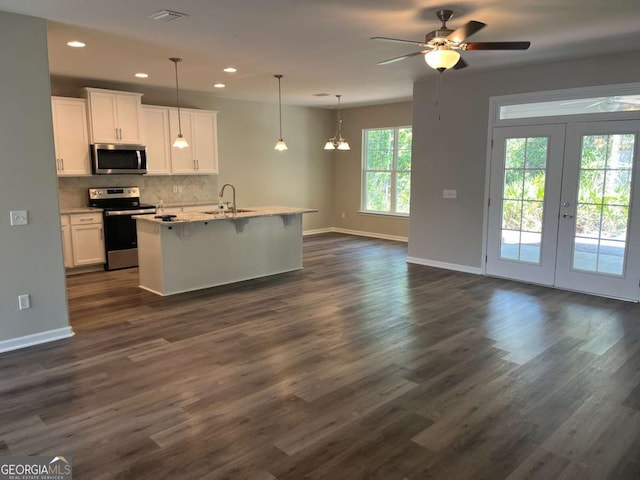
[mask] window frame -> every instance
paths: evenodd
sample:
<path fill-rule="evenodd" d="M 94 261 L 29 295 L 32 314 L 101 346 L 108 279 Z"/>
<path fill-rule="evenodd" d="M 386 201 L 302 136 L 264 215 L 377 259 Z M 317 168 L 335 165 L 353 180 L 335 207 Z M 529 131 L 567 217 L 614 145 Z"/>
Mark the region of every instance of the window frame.
<path fill-rule="evenodd" d="M 413 130 L 412 125 L 400 125 L 402 126 L 366 128 L 362 130 L 362 141 L 361 170 L 361 187 L 360 210 L 357 212 L 361 214 L 399 217 L 408 218 L 411 213 L 397 212 L 397 177 L 398 173 L 409 173 L 410 176 L 413 170 L 398 170 L 398 142 L 400 129 L 409 129 Z M 393 130 L 394 137 L 393 144 L 393 158 L 391 170 L 375 170 L 367 168 L 368 140 L 368 133 L 374 131 L 380 130 Z M 390 204 L 390 211 L 384 211 L 370 210 L 366 209 L 367 193 L 367 189 L 366 176 L 368 172 L 391 173 Z M 410 161 L 413 162 L 413 157 Z"/>

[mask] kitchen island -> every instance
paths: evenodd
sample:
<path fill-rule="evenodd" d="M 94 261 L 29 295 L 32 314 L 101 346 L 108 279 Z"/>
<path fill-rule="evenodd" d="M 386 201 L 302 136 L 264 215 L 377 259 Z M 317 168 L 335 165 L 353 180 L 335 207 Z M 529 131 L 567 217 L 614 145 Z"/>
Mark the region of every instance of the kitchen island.
<path fill-rule="evenodd" d="M 239 209 L 237 213 L 229 212 L 221 213 L 209 211 L 180 213 L 167 222 L 150 215 L 137 215 L 137 232 L 140 287 L 159 295 L 170 295 L 242 281 L 302 269 L 302 214 L 316 212 L 315 209 L 269 206 Z"/>

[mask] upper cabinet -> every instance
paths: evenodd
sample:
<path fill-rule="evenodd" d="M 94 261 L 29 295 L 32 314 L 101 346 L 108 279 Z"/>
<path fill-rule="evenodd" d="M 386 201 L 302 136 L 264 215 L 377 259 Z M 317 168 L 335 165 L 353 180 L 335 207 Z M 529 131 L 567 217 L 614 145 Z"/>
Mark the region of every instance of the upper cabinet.
<path fill-rule="evenodd" d="M 142 115 L 141 100 L 142 94 L 90 88 L 86 88 L 88 102 L 89 120 L 89 133 L 91 143 L 136 144 L 142 144 Z"/>
<path fill-rule="evenodd" d="M 52 115 L 55 147 L 56 169 L 59 176 L 78 176 L 91 175 L 89 142 L 88 138 L 86 101 L 82 99 L 59 97 L 52 97 Z"/>
<path fill-rule="evenodd" d="M 182 149 L 171 147 L 171 166 L 173 174 L 218 174 L 217 143 L 217 112 L 187 109 L 180 109 L 180 117 L 183 137 L 188 141 L 189 147 Z M 173 108 L 169 110 L 170 139 L 172 144 L 179 132 L 178 111 Z"/>
<path fill-rule="evenodd" d="M 169 109 L 165 107 L 142 105 L 142 144 L 146 146 L 147 170 L 147 175 L 164 175 L 171 174 L 171 141 L 169 127 Z"/>

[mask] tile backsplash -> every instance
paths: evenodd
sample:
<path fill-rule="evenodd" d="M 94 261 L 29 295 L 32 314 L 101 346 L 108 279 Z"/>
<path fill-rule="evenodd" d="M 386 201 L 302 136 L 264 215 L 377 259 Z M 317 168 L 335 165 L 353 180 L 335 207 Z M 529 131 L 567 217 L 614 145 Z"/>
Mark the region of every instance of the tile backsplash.
<path fill-rule="evenodd" d="M 58 177 L 60 208 L 86 207 L 88 200 L 87 188 L 122 186 L 139 186 L 141 191 L 141 198 L 142 202 L 156 205 L 161 199 L 166 205 L 175 204 L 209 202 L 216 203 L 218 190 L 217 176 L 213 175 L 191 176 L 143 176 L 121 175 L 107 175 L 103 176 L 67 177 Z M 174 186 L 183 188 L 181 192 L 173 193 Z"/>

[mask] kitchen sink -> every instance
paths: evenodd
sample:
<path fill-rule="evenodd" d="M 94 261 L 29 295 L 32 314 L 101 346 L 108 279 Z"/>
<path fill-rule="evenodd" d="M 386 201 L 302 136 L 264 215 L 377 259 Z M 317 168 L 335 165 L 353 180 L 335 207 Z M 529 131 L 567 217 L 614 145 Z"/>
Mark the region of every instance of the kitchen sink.
<path fill-rule="evenodd" d="M 257 210 L 238 208 L 235 213 L 252 213 L 256 211 Z M 220 214 L 221 212 L 217 210 L 213 211 L 207 211 L 201 212 L 205 214 L 216 215 Z M 227 214 L 234 214 L 230 210 L 226 210 L 222 213 Z"/>

